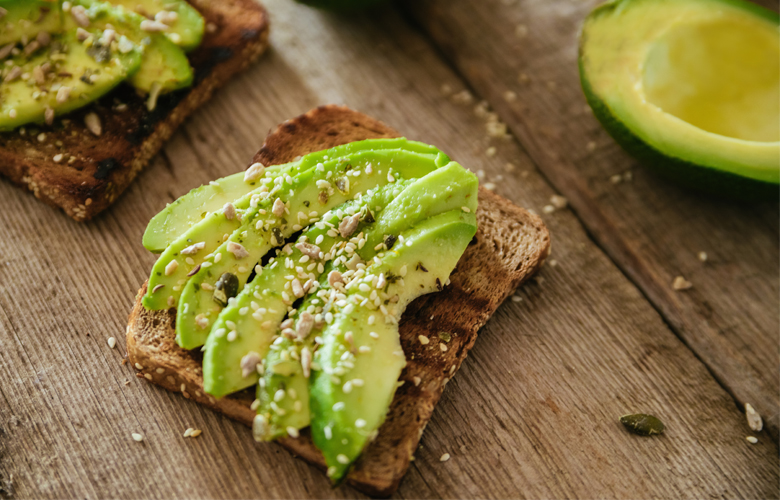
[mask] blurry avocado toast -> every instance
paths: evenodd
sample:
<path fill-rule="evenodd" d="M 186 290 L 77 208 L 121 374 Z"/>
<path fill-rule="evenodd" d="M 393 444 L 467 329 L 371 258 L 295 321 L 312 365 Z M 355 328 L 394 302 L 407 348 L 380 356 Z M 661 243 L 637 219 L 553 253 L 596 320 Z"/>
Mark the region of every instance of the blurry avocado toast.
<path fill-rule="evenodd" d="M 744 0 L 612 0 L 594 9 L 586 20 L 581 33 L 579 63 L 582 86 L 589 104 L 607 131 L 629 152 L 662 175 L 683 185 L 725 197 L 748 200 L 777 199 L 780 194 L 780 46 L 778 14 Z"/>
<path fill-rule="evenodd" d="M 0 0 L 0 88 L 0 172 L 48 203 L 60 207 L 75 220 L 87 220 L 110 205 L 128 185 L 182 121 L 234 75 L 267 47 L 268 17 L 262 6 L 253 0 L 193 1 L 177 0 Z"/>
<path fill-rule="evenodd" d="M 147 107 L 154 110 L 158 95 L 192 85 L 193 71 L 184 52 L 198 47 L 204 31 L 204 18 L 184 0 L 166 0 L 165 6 L 153 0 L 137 1 L 112 0 L 107 2 L 96 0 L 42 1 L 7 0 L 0 2 L 5 12 L 4 23 L 0 25 L 0 42 L 5 44 L 1 50 L 5 64 L 0 104 L 0 130 L 8 131 L 29 123 L 52 125 L 55 118 L 82 107 L 101 97 L 122 82 L 127 82 L 148 97 Z M 141 10 L 148 18 L 130 9 Z"/>
<path fill-rule="evenodd" d="M 307 426 L 325 459 L 328 475 L 334 483 L 340 482 L 383 423 L 406 361 L 397 326 L 407 304 L 418 296 L 442 290 L 467 246 L 476 234 L 477 177 L 434 147 L 400 138 L 364 140 L 309 154 L 294 162 L 267 167 L 256 162 L 248 170 L 197 188 L 167 207 L 150 222 L 143 239 L 147 249 L 161 253 L 149 279 L 142 306 L 150 310 L 176 308 L 176 342 L 185 349 L 202 349 L 204 390 L 218 399 L 251 386 L 256 386 L 254 434 L 258 441 L 297 436 Z"/>

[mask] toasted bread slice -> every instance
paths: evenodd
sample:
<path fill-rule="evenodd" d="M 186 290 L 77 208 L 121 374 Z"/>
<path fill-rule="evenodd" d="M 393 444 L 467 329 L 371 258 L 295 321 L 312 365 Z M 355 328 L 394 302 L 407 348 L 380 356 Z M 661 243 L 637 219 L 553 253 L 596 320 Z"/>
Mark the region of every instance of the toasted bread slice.
<path fill-rule="evenodd" d="M 192 87 L 159 97 L 156 108 L 149 113 L 143 100 L 129 85 L 123 84 L 97 102 L 57 119 L 52 126 L 27 126 L 12 132 L 0 133 L 0 173 L 19 185 L 28 188 L 38 198 L 65 211 L 67 215 L 79 221 L 88 220 L 112 204 L 162 146 L 184 119 L 210 98 L 215 89 L 226 83 L 233 75 L 256 59 L 267 48 L 269 25 L 268 15 L 264 8 L 254 0 L 188 0 L 205 18 L 207 27 L 201 46 L 188 55 L 195 72 L 195 80 Z M 102 124 L 102 134 L 98 137 L 89 132 L 84 124 L 84 115 L 96 111 Z M 46 139 L 39 142 L 41 132 Z"/>
<path fill-rule="evenodd" d="M 479 228 L 476 236 L 463 255 L 451 277 L 451 283 L 441 292 L 421 297 L 410 304 L 400 322 L 401 341 L 408 363 L 401 376 L 404 383 L 397 391 L 387 417 L 375 441 L 370 444 L 347 477 L 348 484 L 370 495 L 388 496 L 397 488 L 445 386 L 458 369 L 476 340 L 478 332 L 505 298 L 540 268 L 549 252 L 550 242 L 548 231 L 540 219 L 490 191 L 480 188 L 477 216 Z M 145 283 L 138 294 L 127 328 L 127 350 L 132 365 L 148 380 L 217 410 L 251 427 L 254 412 L 248 407 L 254 398 L 254 388 L 219 400 L 203 392 L 201 352 L 182 350 L 175 342 L 175 310 L 148 311 L 140 304 L 147 287 Z M 284 123 L 271 133 L 254 159 L 268 165 L 291 161 L 297 156 L 361 139 L 399 136 L 397 132 L 369 117 L 343 107 L 323 106 Z M 320 468 L 325 468 L 323 459 L 305 430 L 298 439 L 282 438 L 280 444 Z M 418 341 L 421 334 L 431 341 L 425 346 Z M 445 335 L 439 336 L 440 331 L 450 333 L 449 341 Z"/>

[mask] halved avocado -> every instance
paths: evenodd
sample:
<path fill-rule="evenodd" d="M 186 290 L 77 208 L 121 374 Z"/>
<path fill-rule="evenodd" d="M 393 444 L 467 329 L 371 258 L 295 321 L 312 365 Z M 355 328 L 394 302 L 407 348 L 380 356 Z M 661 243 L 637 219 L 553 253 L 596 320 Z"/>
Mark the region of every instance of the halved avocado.
<path fill-rule="evenodd" d="M 741 0 L 613 0 L 594 9 L 585 21 L 580 40 L 579 68 L 584 93 L 596 116 L 611 135 L 629 152 L 664 176 L 692 188 L 737 199 L 777 199 L 780 192 L 780 45 L 778 14 Z"/>

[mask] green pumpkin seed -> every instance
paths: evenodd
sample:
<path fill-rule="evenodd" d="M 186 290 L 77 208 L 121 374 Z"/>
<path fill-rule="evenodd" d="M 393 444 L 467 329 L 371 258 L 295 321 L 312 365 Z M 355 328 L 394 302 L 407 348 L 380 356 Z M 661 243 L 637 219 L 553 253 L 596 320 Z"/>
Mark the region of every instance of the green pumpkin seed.
<path fill-rule="evenodd" d="M 665 426 L 659 419 L 654 416 L 645 414 L 628 414 L 620 417 L 620 422 L 632 433 L 644 436 L 650 436 L 663 433 Z"/>

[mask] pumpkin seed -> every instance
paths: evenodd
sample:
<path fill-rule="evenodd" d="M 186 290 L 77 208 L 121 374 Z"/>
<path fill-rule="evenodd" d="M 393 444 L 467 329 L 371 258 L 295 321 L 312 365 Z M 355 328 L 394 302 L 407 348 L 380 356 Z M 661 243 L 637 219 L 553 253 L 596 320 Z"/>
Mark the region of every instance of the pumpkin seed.
<path fill-rule="evenodd" d="M 628 414 L 620 417 L 620 422 L 632 433 L 644 436 L 650 436 L 663 433 L 665 426 L 659 419 L 654 416 L 645 414 Z"/>
<path fill-rule="evenodd" d="M 443 341 L 448 343 L 449 342 L 451 341 L 451 334 L 448 332 L 443 331 L 438 333 L 438 337 Z"/>
<path fill-rule="evenodd" d="M 239 283 L 237 276 L 231 273 L 224 273 L 218 280 L 215 285 L 215 289 L 213 293 L 213 300 L 224 307 L 228 305 L 228 300 L 236 296 L 238 292 Z"/>

